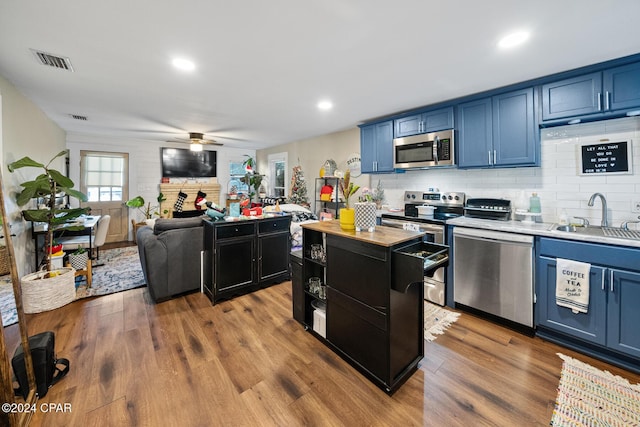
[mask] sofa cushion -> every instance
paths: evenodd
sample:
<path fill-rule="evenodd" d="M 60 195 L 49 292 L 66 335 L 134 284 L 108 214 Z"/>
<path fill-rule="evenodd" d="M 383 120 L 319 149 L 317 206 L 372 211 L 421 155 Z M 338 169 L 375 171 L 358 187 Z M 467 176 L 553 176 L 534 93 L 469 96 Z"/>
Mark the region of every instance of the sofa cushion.
<path fill-rule="evenodd" d="M 203 215 L 198 217 L 188 218 L 173 218 L 169 219 L 165 218 L 161 218 L 156 220 L 154 228 L 154 234 L 157 235 L 169 230 L 184 228 L 201 227 L 203 224 Z"/>

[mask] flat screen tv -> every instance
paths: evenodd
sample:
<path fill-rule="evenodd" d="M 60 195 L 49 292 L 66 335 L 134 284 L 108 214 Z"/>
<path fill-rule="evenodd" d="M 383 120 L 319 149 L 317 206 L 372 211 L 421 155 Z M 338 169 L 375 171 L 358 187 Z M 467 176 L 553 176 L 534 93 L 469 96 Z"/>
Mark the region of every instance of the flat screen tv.
<path fill-rule="evenodd" d="M 216 159 L 217 152 L 205 150 L 197 152 L 188 149 L 161 147 L 162 173 L 163 177 L 189 178 L 216 177 L 217 168 Z"/>

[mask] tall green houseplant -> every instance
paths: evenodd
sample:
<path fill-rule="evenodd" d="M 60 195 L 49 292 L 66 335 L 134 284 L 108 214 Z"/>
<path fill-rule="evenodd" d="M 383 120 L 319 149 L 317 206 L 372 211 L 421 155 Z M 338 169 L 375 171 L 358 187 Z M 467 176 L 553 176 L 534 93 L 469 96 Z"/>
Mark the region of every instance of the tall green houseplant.
<path fill-rule="evenodd" d="M 49 167 L 55 159 L 68 155 L 68 150 L 64 150 L 56 155 L 45 165 L 26 156 L 8 165 L 9 172 L 13 172 L 18 169 L 26 167 L 42 168 L 43 173 L 37 176 L 34 180 L 21 183 L 23 189 L 17 196 L 16 202 L 20 206 L 24 206 L 31 200 L 35 198 L 44 198 L 46 205 L 46 209 L 27 209 L 22 211 L 24 218 L 29 221 L 47 223 L 47 231 L 45 238 L 45 247 L 51 249 L 53 242 L 53 232 L 56 227 L 77 218 L 89 210 L 85 208 L 60 208 L 56 206 L 56 198 L 66 194 L 84 202 L 88 201 L 86 195 L 72 188 L 74 185 L 73 181 L 55 169 Z M 51 259 L 47 256 L 47 271 L 51 272 Z M 64 228 L 68 230 L 82 230 L 83 226 Z"/>

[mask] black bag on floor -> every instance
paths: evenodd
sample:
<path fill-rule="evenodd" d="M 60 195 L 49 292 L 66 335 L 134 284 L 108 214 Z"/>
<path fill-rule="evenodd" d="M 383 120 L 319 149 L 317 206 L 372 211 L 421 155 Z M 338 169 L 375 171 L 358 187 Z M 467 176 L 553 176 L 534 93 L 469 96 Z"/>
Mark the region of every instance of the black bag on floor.
<path fill-rule="evenodd" d="M 56 359 L 55 352 L 55 336 L 53 332 L 47 331 L 28 338 L 35 375 L 37 393 L 40 398 L 44 397 L 50 387 L 64 377 L 69 372 L 69 361 L 66 359 Z M 14 389 L 16 396 L 21 396 L 26 400 L 29 390 L 28 380 L 26 370 L 23 348 L 21 344 L 16 350 L 12 359 L 12 367 L 19 387 Z M 58 368 L 57 364 L 64 365 L 63 369 Z"/>

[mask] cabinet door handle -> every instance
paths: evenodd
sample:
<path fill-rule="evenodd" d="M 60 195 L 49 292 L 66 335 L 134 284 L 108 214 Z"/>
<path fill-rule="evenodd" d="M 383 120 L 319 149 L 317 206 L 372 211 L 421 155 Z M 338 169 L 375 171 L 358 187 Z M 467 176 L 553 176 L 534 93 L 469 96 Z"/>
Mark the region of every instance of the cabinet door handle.
<path fill-rule="evenodd" d="M 494 165 L 497 164 L 497 150 L 494 150 L 493 153 L 493 163 Z"/>
<path fill-rule="evenodd" d="M 492 160 L 491 151 L 488 151 L 488 164 L 491 165 L 492 165 Z"/>
<path fill-rule="evenodd" d="M 605 275 L 603 270 L 603 274 L 601 276 L 601 290 L 605 291 Z"/>
<path fill-rule="evenodd" d="M 614 270 L 610 269 L 610 291 L 613 292 L 614 292 L 614 282 L 613 271 Z"/>
<path fill-rule="evenodd" d="M 602 93 L 598 93 L 597 96 L 597 110 L 600 111 L 602 110 Z"/>
<path fill-rule="evenodd" d="M 610 108 L 610 103 L 609 101 L 610 93 L 611 92 L 607 91 L 605 93 L 605 110 L 609 110 Z"/>

